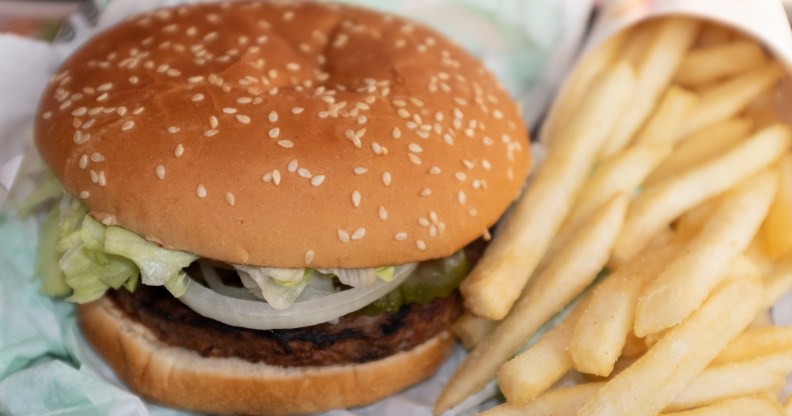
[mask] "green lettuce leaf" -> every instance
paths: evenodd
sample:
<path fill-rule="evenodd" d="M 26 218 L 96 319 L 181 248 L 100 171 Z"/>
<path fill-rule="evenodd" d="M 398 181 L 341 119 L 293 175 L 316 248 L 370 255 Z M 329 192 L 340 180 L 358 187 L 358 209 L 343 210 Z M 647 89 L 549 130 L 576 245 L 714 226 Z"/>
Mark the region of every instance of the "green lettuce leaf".
<path fill-rule="evenodd" d="M 289 282 L 289 285 L 285 285 L 274 276 L 268 268 L 239 265 L 234 265 L 239 274 L 244 286 L 254 291 L 254 294 L 266 300 L 274 309 L 283 309 L 292 305 L 300 296 L 314 273 L 312 269 L 293 269 L 302 271 L 302 279 L 298 282 Z"/>

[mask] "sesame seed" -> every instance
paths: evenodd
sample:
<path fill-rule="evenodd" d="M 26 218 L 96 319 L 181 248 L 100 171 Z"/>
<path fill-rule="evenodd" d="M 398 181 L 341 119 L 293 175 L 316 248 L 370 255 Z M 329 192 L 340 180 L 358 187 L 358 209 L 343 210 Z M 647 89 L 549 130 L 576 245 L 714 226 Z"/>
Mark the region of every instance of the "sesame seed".
<path fill-rule="evenodd" d="M 304 110 L 304 108 L 300 107 L 295 107 L 291 109 L 291 113 L 294 114 L 299 114 L 303 112 Z"/>
<path fill-rule="evenodd" d="M 82 191 L 79 193 L 79 197 L 82 199 L 86 199 L 90 197 L 90 192 L 86 191 Z"/>
<path fill-rule="evenodd" d="M 188 78 L 188 83 L 192 83 L 193 84 L 202 82 L 204 79 L 204 77 L 199 75 L 200 76 L 192 76 Z"/>
<path fill-rule="evenodd" d="M 96 171 L 92 170 L 90 172 L 90 178 L 93 183 L 97 183 L 98 181 L 98 175 Z"/>
<path fill-rule="evenodd" d="M 419 225 L 423 226 L 424 227 L 428 227 L 430 224 L 429 220 L 423 217 L 420 217 L 418 220 Z"/>
<path fill-rule="evenodd" d="M 438 232 L 437 228 L 435 225 L 431 225 L 429 228 L 429 236 L 433 238 L 437 236 Z"/>
<path fill-rule="evenodd" d="M 315 255 L 313 250 L 307 250 L 305 254 L 305 262 L 306 264 L 310 264 L 312 261 Z"/>
<path fill-rule="evenodd" d="M 231 206 L 235 206 L 235 198 L 234 194 L 230 192 L 226 192 L 225 197 L 227 203 Z"/>
<path fill-rule="evenodd" d="M 501 119 L 503 118 L 503 114 L 500 110 L 496 109 L 493 112 L 493 116 L 497 119 Z"/>
<path fill-rule="evenodd" d="M 174 156 L 177 157 L 177 158 L 182 156 L 184 152 L 184 148 L 182 144 L 180 142 L 176 147 L 174 151 Z"/>
<path fill-rule="evenodd" d="M 406 104 L 406 102 L 402 100 L 399 99 L 395 99 L 391 101 L 393 105 L 397 106 L 398 107 L 404 107 Z"/>
<path fill-rule="evenodd" d="M 274 127 L 268 131 L 268 134 L 269 138 L 274 139 L 276 139 L 279 135 L 280 130 L 278 127 Z"/>
<path fill-rule="evenodd" d="M 441 173 L 441 169 L 439 167 L 435 166 L 432 166 L 428 171 L 429 174 L 436 175 Z"/>
<path fill-rule="evenodd" d="M 250 97 L 240 97 L 235 100 L 235 101 L 240 104 L 247 104 L 252 102 L 254 100 Z"/>
<path fill-rule="evenodd" d="M 465 181 L 466 179 L 466 175 L 462 172 L 456 172 L 455 175 L 456 179 L 460 181 Z"/>
<path fill-rule="evenodd" d="M 250 117 L 246 115 L 242 115 L 240 114 L 235 117 L 237 121 L 243 124 L 249 124 L 251 121 Z"/>
<path fill-rule="evenodd" d="M 133 115 L 137 115 L 143 112 L 144 111 L 144 107 L 137 107 L 132 113 Z"/>
<path fill-rule="evenodd" d="M 427 187 L 424 187 L 420 193 L 420 196 L 427 196 L 431 195 L 431 189 Z"/>
<path fill-rule="evenodd" d="M 122 124 L 121 129 L 122 131 L 126 131 L 129 130 L 134 127 L 135 123 L 135 122 L 131 120 L 127 120 Z"/>
<path fill-rule="evenodd" d="M 106 186 L 107 181 L 106 179 L 106 175 L 104 170 L 100 170 L 98 176 L 98 181 L 99 185 L 103 187 Z"/>
<path fill-rule="evenodd" d="M 417 240 L 416 243 L 416 247 L 420 250 L 424 250 L 426 249 L 426 245 L 424 241 L 422 240 Z"/>
<path fill-rule="evenodd" d="M 355 167 L 353 170 L 355 174 L 360 175 L 365 173 L 369 170 L 367 168 L 363 167 Z"/>
<path fill-rule="evenodd" d="M 462 160 L 463 165 L 469 169 L 473 169 L 475 166 L 475 162 L 465 159 Z"/>
<path fill-rule="evenodd" d="M 395 126 L 392 132 L 392 137 L 395 139 L 397 139 L 401 137 L 401 132 L 399 128 Z"/>
<path fill-rule="evenodd" d="M 422 163 L 420 158 L 416 155 L 413 153 L 409 153 L 408 156 L 412 163 L 419 165 Z"/>
<path fill-rule="evenodd" d="M 266 183 L 272 181 L 273 177 L 273 172 L 271 171 L 267 171 L 269 172 L 265 172 L 262 176 L 262 181 Z"/>
<path fill-rule="evenodd" d="M 356 190 L 357 191 L 353 191 L 351 196 L 352 202 L 354 207 L 357 208 L 360 206 L 361 200 L 361 196 L 360 192 Z"/>
<path fill-rule="evenodd" d="M 101 162 L 105 160 L 104 156 L 101 153 L 95 152 L 91 154 L 90 159 L 93 162 Z"/>
<path fill-rule="evenodd" d="M 341 242 L 346 243 L 350 241 L 350 237 L 348 233 L 344 230 L 340 229 L 337 229 L 337 235 L 339 239 Z"/>
<path fill-rule="evenodd" d="M 391 174 L 388 172 L 384 172 L 382 176 L 382 181 L 385 186 L 389 186 L 391 184 L 392 178 Z"/>
<path fill-rule="evenodd" d="M 271 122 L 276 122 L 278 119 L 278 115 L 276 111 L 271 111 L 268 116 L 268 120 Z"/>
<path fill-rule="evenodd" d="M 423 150 L 421 146 L 415 143 L 410 143 L 408 147 L 411 152 L 417 153 L 421 153 Z"/>
<path fill-rule="evenodd" d="M 325 180 L 325 176 L 323 175 L 316 175 L 318 176 L 313 176 L 311 179 L 311 184 L 316 187 L 320 186 L 324 181 Z"/>
<path fill-rule="evenodd" d="M 448 133 L 447 133 L 445 134 L 444 134 L 443 138 L 446 143 L 450 145 L 453 145 L 454 143 L 453 137 Z"/>
<path fill-rule="evenodd" d="M 276 186 L 280 184 L 281 179 L 281 175 L 279 171 L 280 170 L 275 169 L 277 170 L 273 170 L 272 174 L 272 178 L 274 183 Z"/>
<path fill-rule="evenodd" d="M 405 109 L 404 108 L 400 108 L 397 110 L 397 114 L 402 118 L 408 118 L 410 117 L 410 113 Z"/>
<path fill-rule="evenodd" d="M 209 120 L 209 124 L 212 129 L 216 129 L 218 126 L 219 122 L 216 116 L 212 115 L 214 116 L 210 116 Z"/>
<path fill-rule="evenodd" d="M 280 146 L 284 148 L 291 148 L 295 145 L 294 144 L 291 140 L 287 140 L 283 139 L 285 140 L 280 140 L 276 143 Z"/>
<path fill-rule="evenodd" d="M 107 82 L 100 85 L 96 88 L 96 90 L 102 92 L 110 90 L 113 86 L 113 84 L 109 82 Z"/>
<path fill-rule="evenodd" d="M 174 134 L 180 131 L 180 128 L 175 126 L 171 126 L 167 128 L 167 131 L 172 134 Z"/>
<path fill-rule="evenodd" d="M 207 137 L 211 137 L 215 135 L 220 131 L 216 129 L 208 129 L 210 130 L 205 130 L 203 134 Z"/>
<path fill-rule="evenodd" d="M 119 106 L 116 110 L 116 112 L 118 115 L 123 117 L 127 112 L 127 107 L 123 106 Z"/>
<path fill-rule="evenodd" d="M 42 118 L 46 120 L 50 119 L 52 115 L 52 112 L 50 111 L 48 111 L 42 114 Z"/>
<path fill-rule="evenodd" d="M 468 211 L 468 215 L 472 217 L 474 217 L 478 215 L 478 211 L 474 208 L 472 208 Z"/>
<path fill-rule="evenodd" d="M 71 115 L 76 117 L 79 116 L 85 115 L 87 112 L 87 108 L 83 106 L 76 109 L 71 112 Z"/>
<path fill-rule="evenodd" d="M 491 165 L 489 161 L 485 159 L 481 162 L 483 168 L 486 170 L 490 170 L 491 169 Z"/>
<path fill-rule="evenodd" d="M 161 180 L 163 180 L 165 177 L 165 172 L 166 174 L 165 167 L 161 164 L 156 166 L 155 171 L 156 176 Z"/>
<path fill-rule="evenodd" d="M 237 113 L 238 110 L 236 108 L 230 107 L 226 107 L 222 109 L 222 112 L 225 114 L 233 114 Z"/>
<path fill-rule="evenodd" d="M 288 63 L 287 62 L 286 67 L 289 71 L 295 72 L 299 70 L 300 69 L 300 65 L 296 63 Z"/>
<path fill-rule="evenodd" d="M 207 191 L 204 185 L 203 184 L 199 184 L 196 190 L 198 198 L 205 198 L 207 195 Z"/>
<path fill-rule="evenodd" d="M 458 200 L 459 204 L 464 205 L 466 202 L 466 196 L 464 192 L 465 191 L 459 191 L 458 196 Z"/>
<path fill-rule="evenodd" d="M 296 172 L 296 171 L 298 168 L 298 163 L 296 159 L 294 159 L 290 161 L 287 166 L 287 170 L 292 173 Z"/>
<path fill-rule="evenodd" d="M 81 169 L 85 169 L 87 166 L 89 160 L 87 155 L 85 154 L 83 154 L 80 159 L 79 162 L 79 166 Z"/>
<path fill-rule="evenodd" d="M 301 167 L 297 171 L 298 175 L 302 177 L 307 179 L 312 177 L 312 176 L 309 170 Z"/>
<path fill-rule="evenodd" d="M 395 240 L 402 241 L 407 239 L 408 235 L 406 232 L 399 232 L 394 235 Z"/>
<path fill-rule="evenodd" d="M 351 237 L 352 240 L 358 240 L 362 239 L 365 235 L 366 229 L 363 227 L 361 227 L 356 229 L 353 233 Z"/>

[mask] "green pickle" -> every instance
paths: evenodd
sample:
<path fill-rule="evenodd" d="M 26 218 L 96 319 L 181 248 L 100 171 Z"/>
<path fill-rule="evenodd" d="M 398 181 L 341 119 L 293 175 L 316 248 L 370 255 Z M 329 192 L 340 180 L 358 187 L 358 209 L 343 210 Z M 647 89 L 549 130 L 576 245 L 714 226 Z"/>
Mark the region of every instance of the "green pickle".
<path fill-rule="evenodd" d="M 420 263 L 413 274 L 395 290 L 378 299 L 358 312 L 365 315 L 374 315 L 385 312 L 393 313 L 399 310 L 402 305 L 412 303 L 425 304 L 435 299 L 449 296 L 459 285 L 468 273 L 469 269 L 464 250 L 460 250 L 449 257 L 427 261 Z"/>

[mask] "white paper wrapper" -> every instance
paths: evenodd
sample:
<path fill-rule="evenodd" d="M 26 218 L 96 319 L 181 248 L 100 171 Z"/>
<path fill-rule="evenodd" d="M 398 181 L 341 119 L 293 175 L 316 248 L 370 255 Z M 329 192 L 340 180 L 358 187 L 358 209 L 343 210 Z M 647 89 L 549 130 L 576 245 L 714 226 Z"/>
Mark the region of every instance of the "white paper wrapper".
<path fill-rule="evenodd" d="M 117 415 L 164 415 L 187 414 L 147 404 L 127 391 L 102 361 L 87 346 L 75 326 L 71 305 L 37 295 L 34 274 L 36 221 L 20 221 L 10 218 L 0 209 L 0 414 Z M 538 0 L 530 2 L 519 0 L 386 0 L 346 0 L 353 3 L 374 6 L 425 22 L 457 40 L 482 59 L 499 77 L 515 98 L 524 103 L 524 116 L 529 125 L 533 125 L 543 112 L 555 88 L 575 55 L 587 21 L 591 0 Z M 3 202 L 15 202 L 31 189 L 37 164 L 30 140 L 36 104 L 47 79 L 61 61 L 92 34 L 140 11 L 187 2 L 192 0 L 97 0 L 85 2 L 60 34 L 61 42 L 53 45 L 0 34 L 0 161 L 0 208 L 8 208 Z M 326 415 L 429 415 L 435 398 L 463 355 L 460 347 L 434 378 L 374 405 L 352 411 L 332 411 Z M 491 387 L 451 413 L 472 414 L 480 402 L 495 395 L 495 387 Z"/>

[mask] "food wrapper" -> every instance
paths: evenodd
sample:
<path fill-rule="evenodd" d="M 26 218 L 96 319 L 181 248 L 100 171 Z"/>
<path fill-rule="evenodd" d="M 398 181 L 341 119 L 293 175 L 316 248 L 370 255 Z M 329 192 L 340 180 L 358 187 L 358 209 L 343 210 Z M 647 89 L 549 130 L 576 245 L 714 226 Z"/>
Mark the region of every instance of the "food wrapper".
<path fill-rule="evenodd" d="M 62 29 L 57 43 L 51 44 L 0 34 L 0 150 L 0 415 L 182 415 L 187 413 L 163 408 L 147 403 L 128 391 L 84 341 L 75 325 L 72 304 L 39 295 L 35 269 L 38 225 L 36 216 L 22 220 L 12 212 L 33 188 L 41 167 L 32 145 L 32 123 L 38 99 L 49 77 L 64 58 L 92 34 L 136 12 L 186 2 L 182 0 L 87 0 Z M 519 0 L 416 0 L 398 1 L 348 0 L 352 3 L 375 7 L 423 21 L 463 44 L 491 68 L 516 99 L 523 103 L 523 113 L 528 126 L 534 126 L 551 98 L 552 93 L 576 54 L 589 16 L 591 0 L 538 0 L 530 2 Z M 328 415 L 374 414 L 379 415 L 430 414 L 434 399 L 464 354 L 459 347 L 434 378 L 374 405 L 350 411 L 330 411 Z M 475 398 L 457 411 L 467 415 L 482 400 Z M 481 395 L 484 399 L 495 394 L 492 388 Z"/>

